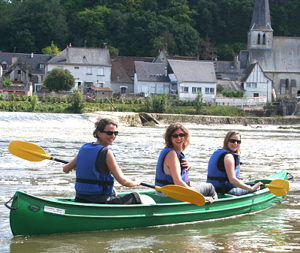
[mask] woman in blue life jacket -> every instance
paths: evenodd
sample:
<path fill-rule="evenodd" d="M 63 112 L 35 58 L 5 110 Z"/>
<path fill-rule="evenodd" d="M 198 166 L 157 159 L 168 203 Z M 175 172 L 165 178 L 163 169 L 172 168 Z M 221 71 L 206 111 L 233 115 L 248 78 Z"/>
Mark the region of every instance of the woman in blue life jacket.
<path fill-rule="evenodd" d="M 160 186 L 171 184 L 179 185 L 185 187 L 190 188 L 189 172 L 191 165 L 185 157 L 183 152 L 190 143 L 190 134 L 187 128 L 185 128 L 182 124 L 178 123 L 173 123 L 167 128 L 164 136 L 165 142 L 166 147 L 161 151 L 157 164 L 156 168 L 155 185 Z M 212 184 L 204 183 L 200 183 L 195 187 L 191 188 L 201 193 L 205 196 L 205 199 L 212 203 L 214 198 L 218 198 L 216 192 Z"/>
<path fill-rule="evenodd" d="M 99 120 L 95 124 L 95 129 L 92 135 L 97 139 L 96 142 L 84 144 L 80 149 L 76 157 L 70 162 L 63 167 L 63 171 L 67 173 L 74 169 L 76 172 L 76 181 L 75 185 L 76 195 L 75 201 L 78 202 L 94 203 L 117 204 L 133 204 L 154 203 L 153 199 L 145 195 L 141 195 L 135 192 L 120 196 L 116 196 L 114 188 L 114 183 L 115 179 L 122 185 L 128 187 L 134 187 L 141 184 L 141 181 L 138 177 L 133 180 L 128 179 L 123 173 L 117 163 L 112 150 L 107 146 L 112 145 L 118 134 L 117 128 L 118 126 L 116 122 L 110 119 L 104 118 Z"/>
<path fill-rule="evenodd" d="M 222 194 L 226 193 L 231 194 L 237 196 L 247 194 L 255 191 L 260 188 L 263 183 L 259 182 L 251 186 L 246 184 L 241 180 L 239 179 L 240 171 L 240 156 L 241 134 L 236 131 L 229 131 L 224 139 L 223 148 L 215 151 L 210 158 L 208 165 L 208 171 L 207 182 L 213 184 L 217 192 Z"/>

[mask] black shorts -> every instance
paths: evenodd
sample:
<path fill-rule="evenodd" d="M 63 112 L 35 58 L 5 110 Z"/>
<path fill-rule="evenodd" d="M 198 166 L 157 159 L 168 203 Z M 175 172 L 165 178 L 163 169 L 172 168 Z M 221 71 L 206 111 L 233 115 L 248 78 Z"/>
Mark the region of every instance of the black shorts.
<path fill-rule="evenodd" d="M 133 193 L 118 196 L 112 195 L 111 196 L 105 195 L 88 195 L 78 194 L 77 192 L 75 200 L 77 202 L 86 203 L 90 203 L 109 204 L 141 204 L 141 200 L 138 193 L 134 192 L 131 192 Z"/>

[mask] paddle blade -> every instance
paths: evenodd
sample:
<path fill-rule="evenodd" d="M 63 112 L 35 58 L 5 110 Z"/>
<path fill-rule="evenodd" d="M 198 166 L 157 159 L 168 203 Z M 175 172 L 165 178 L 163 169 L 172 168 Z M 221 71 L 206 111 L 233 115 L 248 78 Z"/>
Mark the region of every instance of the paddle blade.
<path fill-rule="evenodd" d="M 176 185 L 167 185 L 162 187 L 156 186 L 155 187 L 156 190 L 161 192 L 165 194 L 167 196 L 181 201 L 188 202 L 189 202 L 196 205 L 201 205 L 201 206 L 205 204 L 205 199 L 203 195 L 202 194 L 188 188 L 182 186 Z"/>
<path fill-rule="evenodd" d="M 21 158 L 26 160 L 35 162 L 44 160 L 45 159 L 51 159 L 51 156 L 48 156 L 42 147 L 39 146 L 35 144 L 23 141 L 12 141 L 9 145 L 8 150 L 9 148 L 9 152 Z"/>
<path fill-rule="evenodd" d="M 271 192 L 275 195 L 280 196 L 284 196 L 288 194 L 289 188 L 289 182 L 287 180 L 279 179 L 275 179 L 269 184 L 264 185 L 268 188 L 269 188 L 270 192 Z"/>

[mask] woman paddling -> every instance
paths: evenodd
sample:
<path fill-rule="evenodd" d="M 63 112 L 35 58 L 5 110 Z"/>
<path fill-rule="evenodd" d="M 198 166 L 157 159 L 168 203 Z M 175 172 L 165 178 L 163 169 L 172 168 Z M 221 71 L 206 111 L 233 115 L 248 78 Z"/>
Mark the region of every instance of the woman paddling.
<path fill-rule="evenodd" d="M 183 152 L 189 144 L 190 140 L 190 135 L 188 129 L 179 123 L 173 123 L 167 128 L 164 136 L 166 147 L 162 150 L 158 159 L 156 170 L 155 185 L 160 186 L 171 184 L 179 185 L 185 187 L 190 188 L 189 172 L 190 168 L 191 168 L 190 163 L 186 159 Z M 193 189 L 201 193 L 205 196 L 205 199 L 212 203 L 214 198 L 218 198 L 216 192 L 212 184 L 204 183 L 199 183 Z"/>
<path fill-rule="evenodd" d="M 120 196 L 116 196 L 114 188 L 114 183 L 115 179 L 122 185 L 128 187 L 134 187 L 140 185 L 142 181 L 138 178 L 131 180 L 126 177 L 118 165 L 112 150 L 107 146 L 112 145 L 118 134 L 117 127 L 118 127 L 117 123 L 110 119 L 105 118 L 95 122 L 95 129 L 92 135 L 96 138 L 96 142 L 84 144 L 80 149 L 78 155 L 70 162 L 63 167 L 63 171 L 67 173 L 76 168 L 76 181 L 75 185 L 76 195 L 75 201 L 78 202 L 99 203 L 112 204 L 141 204 L 155 202 L 148 196 L 139 194 L 135 192 Z"/>
<path fill-rule="evenodd" d="M 251 186 L 246 184 L 241 180 L 239 179 L 240 171 L 240 156 L 241 134 L 236 131 L 229 131 L 224 139 L 223 148 L 215 151 L 210 158 L 208 165 L 208 171 L 207 182 L 212 183 L 214 186 L 217 192 L 222 194 L 226 193 L 238 196 L 253 192 L 260 188 L 263 183 L 259 182 Z"/>

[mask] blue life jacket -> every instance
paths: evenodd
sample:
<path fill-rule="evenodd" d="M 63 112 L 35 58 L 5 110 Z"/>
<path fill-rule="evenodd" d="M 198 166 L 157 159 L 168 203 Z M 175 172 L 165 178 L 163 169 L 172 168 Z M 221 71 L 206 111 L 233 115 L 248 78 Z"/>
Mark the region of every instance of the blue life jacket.
<path fill-rule="evenodd" d="M 174 182 L 171 176 L 165 174 L 163 169 L 164 167 L 164 160 L 168 152 L 169 152 L 175 149 L 173 149 L 166 147 L 161 151 L 157 164 L 156 169 L 155 185 L 160 186 L 162 186 L 170 184 L 174 184 Z M 176 151 L 177 154 L 181 165 L 181 177 L 183 181 L 189 185 L 190 183 L 189 178 L 189 174 L 186 170 L 186 168 L 182 166 L 182 161 L 185 157 L 183 154 Z"/>
<path fill-rule="evenodd" d="M 231 189 L 236 187 L 229 182 L 225 168 L 218 168 L 218 163 L 220 158 L 224 159 L 224 155 L 228 154 L 232 154 L 234 156 L 235 162 L 235 174 L 237 178 L 239 178 L 240 172 L 240 159 L 239 155 L 228 150 L 224 149 L 217 149 L 212 155 L 209 160 L 208 166 L 207 183 L 212 183 L 218 193 L 222 193 L 223 194 L 231 190 Z"/>
<path fill-rule="evenodd" d="M 107 168 L 102 168 L 97 170 L 96 165 L 98 155 L 104 147 L 104 146 L 97 144 L 88 143 L 83 145 L 79 151 L 77 158 L 76 173 L 76 181 L 75 186 L 76 192 L 80 194 L 91 195 L 101 194 L 102 195 L 113 195 L 114 191 L 113 190 L 114 178 Z M 105 160 L 102 164 L 103 167 L 106 165 Z"/>

